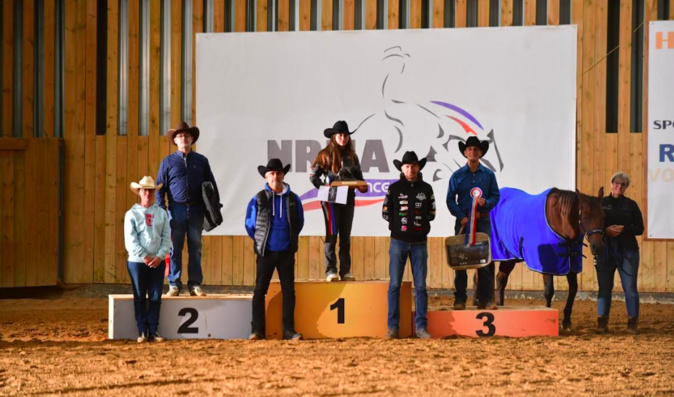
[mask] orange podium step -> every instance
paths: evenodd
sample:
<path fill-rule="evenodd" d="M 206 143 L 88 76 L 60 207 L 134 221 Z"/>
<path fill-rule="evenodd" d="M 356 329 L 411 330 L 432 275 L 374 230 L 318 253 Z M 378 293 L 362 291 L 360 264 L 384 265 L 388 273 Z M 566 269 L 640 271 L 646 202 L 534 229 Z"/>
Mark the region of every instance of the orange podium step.
<path fill-rule="evenodd" d="M 296 298 L 295 315 L 295 329 L 308 339 L 358 337 L 385 337 L 387 333 L 388 301 L 388 281 L 327 282 L 323 281 L 300 281 L 295 283 Z M 280 282 L 272 282 L 266 296 L 266 338 L 282 338 L 282 298 Z M 399 332 L 401 337 L 412 336 L 412 310 L 411 282 L 403 282 L 400 294 L 400 323 Z"/>
<path fill-rule="evenodd" d="M 465 310 L 457 311 L 452 310 L 428 312 L 428 330 L 433 338 L 443 338 L 451 336 L 484 337 L 498 336 L 517 337 L 546 336 L 559 336 L 558 310 L 540 306 L 504 306 L 494 310 L 481 310 L 469 307 Z"/>

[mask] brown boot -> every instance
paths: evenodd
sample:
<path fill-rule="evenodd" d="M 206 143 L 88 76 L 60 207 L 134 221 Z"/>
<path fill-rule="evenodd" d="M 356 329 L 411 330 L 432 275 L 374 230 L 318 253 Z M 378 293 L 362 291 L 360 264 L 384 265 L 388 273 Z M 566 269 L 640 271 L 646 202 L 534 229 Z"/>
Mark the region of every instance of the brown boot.
<path fill-rule="evenodd" d="M 476 304 L 478 310 L 497 310 L 498 308 L 494 301 L 491 300 L 486 302 L 480 301 L 478 301 L 477 306 Z"/>
<path fill-rule="evenodd" d="M 627 331 L 632 334 L 637 334 L 638 322 L 638 317 L 628 317 Z"/>
<path fill-rule="evenodd" d="M 598 334 L 605 334 L 609 332 L 608 327 L 608 316 L 603 315 L 605 316 L 599 316 L 598 319 L 598 326 L 596 330 L 597 335 Z"/>

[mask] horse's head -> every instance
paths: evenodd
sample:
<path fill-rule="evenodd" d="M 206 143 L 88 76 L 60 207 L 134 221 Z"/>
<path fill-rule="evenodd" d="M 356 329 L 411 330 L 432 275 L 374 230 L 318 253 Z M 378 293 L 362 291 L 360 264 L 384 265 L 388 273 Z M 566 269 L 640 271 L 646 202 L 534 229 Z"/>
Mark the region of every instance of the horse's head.
<path fill-rule="evenodd" d="M 580 232 L 584 234 L 590 244 L 591 251 L 594 256 L 598 255 L 603 251 L 604 219 L 604 214 L 602 206 L 602 199 L 604 195 L 604 188 L 600 187 L 597 197 L 592 197 L 581 193 L 577 190 L 579 201 L 579 224 Z"/>

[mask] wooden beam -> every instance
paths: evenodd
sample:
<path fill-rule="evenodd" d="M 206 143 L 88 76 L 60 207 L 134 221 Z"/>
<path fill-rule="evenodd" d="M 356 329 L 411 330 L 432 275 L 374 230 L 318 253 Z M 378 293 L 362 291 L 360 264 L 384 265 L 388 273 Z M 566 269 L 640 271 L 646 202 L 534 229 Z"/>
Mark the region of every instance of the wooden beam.
<path fill-rule="evenodd" d="M 10 1 L 2 1 L 2 44 L 2 79 L 1 86 L 2 104 L 1 115 L 0 136 L 11 137 L 12 133 L 13 97 L 13 51 L 14 45 L 13 8 L 14 2 Z"/>
<path fill-rule="evenodd" d="M 247 0 L 230 0 L 235 2 L 235 27 L 234 31 L 239 32 L 246 32 L 246 16 Z"/>
<path fill-rule="evenodd" d="M 525 0 L 524 7 L 524 26 L 532 26 L 536 25 L 536 0 Z"/>
<path fill-rule="evenodd" d="M 0 157 L 0 169 L 1 193 L 0 202 L 2 205 L 2 224 L 0 225 L 2 252 L 2 265 L 0 265 L 2 276 L 0 280 L 0 286 L 5 287 L 12 287 L 14 283 L 15 249 L 15 244 L 13 206 L 16 199 L 14 187 L 15 181 L 14 165 L 15 152 L 3 153 Z"/>
<path fill-rule="evenodd" d="M 320 237 L 313 236 L 309 238 L 309 270 L 308 275 L 309 279 L 324 279 L 325 275 L 324 254 L 324 245 Z"/>
<path fill-rule="evenodd" d="M 300 235 L 298 243 L 298 250 L 296 260 L 297 260 L 296 273 L 296 280 L 308 280 L 308 275 L 309 265 L 308 261 L 309 249 L 309 237 L 301 236 Z"/>
<path fill-rule="evenodd" d="M 344 0 L 344 1 L 343 30 L 355 30 L 355 0 Z M 280 5 L 282 1 L 279 1 Z"/>
<path fill-rule="evenodd" d="M 14 179 L 14 196 L 13 209 L 14 243 L 14 260 L 15 258 L 13 273 L 14 273 L 13 286 L 18 287 L 26 286 L 26 225 L 27 221 L 26 216 L 27 210 L 33 210 L 26 208 L 26 197 L 27 199 L 26 188 L 27 184 L 26 177 L 26 156 L 29 151 L 20 152 L 14 151 L 14 170 L 15 174 Z M 28 182 L 29 186 L 33 181 Z"/>
<path fill-rule="evenodd" d="M 387 29 L 399 29 L 399 12 L 400 2 L 397 0 L 383 0 L 388 2 Z"/>
<path fill-rule="evenodd" d="M 54 100 L 55 94 L 54 75 L 55 63 L 54 65 L 55 47 L 55 1 L 44 1 L 44 45 L 44 103 L 44 137 L 54 137 Z"/>
<path fill-rule="evenodd" d="M 97 160 L 96 141 L 96 125 L 97 61 L 97 22 L 98 12 L 97 1 L 87 1 L 85 5 L 80 3 L 79 7 L 86 7 L 85 44 L 84 48 L 85 58 L 85 98 L 84 102 L 85 110 L 84 141 L 84 185 L 83 196 L 89 198 L 94 197 L 97 183 L 96 164 Z M 83 224 L 80 232 L 83 236 L 83 273 L 80 281 L 93 282 L 95 270 L 94 260 L 95 230 L 96 212 L 104 213 L 104 201 L 98 201 L 90 199 L 85 199 L 83 205 Z"/>
<path fill-rule="evenodd" d="M 84 237 L 82 233 L 84 213 L 84 174 L 85 150 L 85 114 L 86 76 L 83 72 L 86 68 L 85 43 L 86 9 L 85 0 L 65 0 L 65 82 L 64 87 L 65 91 L 64 114 L 65 162 L 64 227 L 65 231 L 64 240 L 64 280 L 71 283 L 90 282 L 91 270 L 87 271 L 88 263 L 85 262 L 83 244 Z"/>
<path fill-rule="evenodd" d="M 0 141 L 0 151 L 22 151 L 26 150 L 28 146 L 28 142 L 26 138 L 2 138 Z"/>
<path fill-rule="evenodd" d="M 490 0 L 478 0 L 478 27 L 488 27 L 490 20 Z"/>
<path fill-rule="evenodd" d="M 224 32 L 225 26 L 225 0 L 214 0 L 214 32 Z"/>
<path fill-rule="evenodd" d="M 366 2 L 366 28 L 371 30 L 377 28 L 377 0 L 362 0 Z"/>
<path fill-rule="evenodd" d="M 94 199 L 97 204 L 95 208 L 99 209 L 94 213 L 94 240 L 93 265 L 93 283 L 105 283 L 105 277 L 106 229 L 106 177 L 107 179 L 106 170 L 107 163 L 106 156 L 106 150 L 107 136 L 95 136 L 96 153 L 95 172 L 95 182 Z"/>
<path fill-rule="evenodd" d="M 631 68 L 632 22 L 632 0 L 620 0 L 620 21 L 619 42 L 618 101 L 618 150 L 617 168 L 630 174 L 629 161 L 630 110 L 631 86 Z"/>
<path fill-rule="evenodd" d="M 548 0 L 548 9 L 547 24 L 550 25 L 555 26 L 560 24 L 560 0 Z"/>
<path fill-rule="evenodd" d="M 466 27 L 467 23 L 467 0 L 456 0 L 455 9 L 455 27 L 458 28 Z"/>
<path fill-rule="evenodd" d="M 22 124 L 23 128 L 22 133 L 22 137 L 30 137 L 34 136 L 34 91 L 35 73 L 34 75 L 35 61 L 34 43 L 35 41 L 35 26 L 34 16 L 35 0 L 23 0 L 23 50 L 22 48 L 23 60 L 22 68 L 23 72 L 22 107 L 23 116 Z"/>
<path fill-rule="evenodd" d="M 163 139 L 162 133 L 160 129 L 160 84 L 161 78 L 160 74 L 161 50 L 161 5 L 160 0 L 151 0 L 150 7 L 150 58 L 149 111 L 149 137 L 148 148 L 149 174 L 156 177 L 161 160 L 158 140 Z"/>
<path fill-rule="evenodd" d="M 115 275 L 116 223 L 115 208 L 116 198 L 116 158 L 117 154 L 116 145 L 118 130 L 117 104 L 118 96 L 118 0 L 109 0 L 107 10 L 108 20 L 107 49 L 108 53 L 107 76 L 107 116 L 108 116 L 105 147 L 105 228 L 104 283 L 114 283 L 116 279 Z"/>
<path fill-rule="evenodd" d="M 444 1 L 433 1 L 433 10 L 432 14 L 433 16 L 431 26 L 434 28 L 444 28 Z"/>
<path fill-rule="evenodd" d="M 34 139 L 29 139 L 30 147 L 25 153 L 25 174 L 24 174 L 26 194 L 25 201 L 25 207 L 27 210 L 25 216 L 25 234 L 28 238 L 25 241 L 25 286 L 37 286 L 37 275 L 50 261 L 44 262 L 39 260 L 39 248 L 54 236 L 48 236 L 44 229 L 46 218 L 44 211 L 47 206 L 42 204 L 46 196 L 45 189 L 47 184 L 39 182 L 45 181 L 40 174 L 39 170 L 46 161 L 41 154 L 41 146 L 44 146 L 45 139 Z M 40 238 L 35 238 L 35 236 L 40 236 Z"/>
<path fill-rule="evenodd" d="M 198 122 L 196 118 L 196 83 L 197 79 L 196 58 L 196 38 L 198 33 L 202 33 L 204 30 L 204 16 L 203 1 L 198 0 L 193 2 L 192 47 L 192 52 L 191 56 L 192 62 L 192 114 L 193 125 L 198 125 Z"/>
<path fill-rule="evenodd" d="M 502 0 L 501 5 L 501 26 L 512 26 L 513 20 L 513 0 Z"/>

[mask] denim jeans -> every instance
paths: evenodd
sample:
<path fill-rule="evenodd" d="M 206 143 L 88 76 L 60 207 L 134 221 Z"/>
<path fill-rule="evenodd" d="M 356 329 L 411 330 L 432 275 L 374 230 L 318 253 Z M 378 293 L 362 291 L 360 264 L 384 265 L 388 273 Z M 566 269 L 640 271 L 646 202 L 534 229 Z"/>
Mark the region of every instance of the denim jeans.
<path fill-rule="evenodd" d="M 321 202 L 326 228 L 326 235 L 324 247 L 325 259 L 325 271 L 326 275 L 332 271 L 337 272 L 337 260 L 336 249 L 337 239 L 339 235 L 339 275 L 342 276 L 351 272 L 350 238 L 354 216 L 355 205 L 345 205 L 326 202 Z"/>
<path fill-rule="evenodd" d="M 388 329 L 399 329 L 400 305 L 400 290 L 403 279 L 404 270 L 408 256 L 410 258 L 412 274 L 416 293 L 415 302 L 415 327 L 418 329 L 427 329 L 427 315 L 428 297 L 426 287 L 426 281 L 428 269 L 427 264 L 428 256 L 427 243 L 419 243 L 413 244 L 392 238 L 391 239 L 389 254 L 390 260 L 389 264 L 390 280 L 388 292 Z"/>
<path fill-rule="evenodd" d="M 162 292 L 165 269 L 165 260 L 157 268 L 151 268 L 141 262 L 127 262 L 127 268 L 132 282 L 134 301 L 135 317 L 139 334 L 150 332 L 150 333 L 157 332 L 158 327 Z M 149 298 L 149 303 L 146 309 L 146 294 Z"/>
<path fill-rule="evenodd" d="M 266 331 L 265 316 L 265 299 L 274 270 L 277 269 L 281 285 L 282 295 L 282 322 L 284 331 L 294 331 L 295 290 L 294 285 L 294 274 L 295 254 L 291 252 L 275 252 L 267 251 L 264 256 L 257 256 L 256 265 L 256 278 L 252 304 L 253 308 L 251 328 L 253 333 L 258 333 L 264 336 Z"/>
<path fill-rule="evenodd" d="M 203 205 L 191 205 L 171 203 L 169 213 L 171 232 L 172 247 L 170 251 L 170 268 L 168 278 L 169 285 L 181 288 L 182 284 L 181 278 L 183 265 L 182 260 L 182 255 L 185 238 L 187 234 L 188 260 L 188 288 L 192 288 L 201 285 L 203 281 L 203 274 L 201 266 L 202 234 L 204 219 L 204 211 L 205 209 Z"/>
<path fill-rule="evenodd" d="M 622 263 L 618 263 L 614 257 L 607 255 L 601 255 L 596 267 L 599 289 L 597 302 L 598 316 L 608 316 L 610 312 L 615 271 L 618 270 L 624 292 L 627 311 L 629 317 L 639 317 L 639 295 L 637 289 L 637 281 L 640 255 L 638 250 L 625 250 L 623 254 Z"/>
<path fill-rule="evenodd" d="M 477 299 L 481 302 L 487 302 L 492 301 L 494 297 L 492 269 L 494 268 L 494 263 L 492 262 L 487 266 L 477 269 L 478 277 L 478 282 Z M 466 303 L 467 299 L 467 287 L 468 279 L 466 270 L 457 270 L 455 273 L 454 283 L 455 287 L 455 302 Z M 476 220 L 476 231 L 491 235 L 491 224 L 489 218 Z M 455 235 L 459 234 L 461 227 L 460 219 L 457 219 L 455 226 Z"/>

